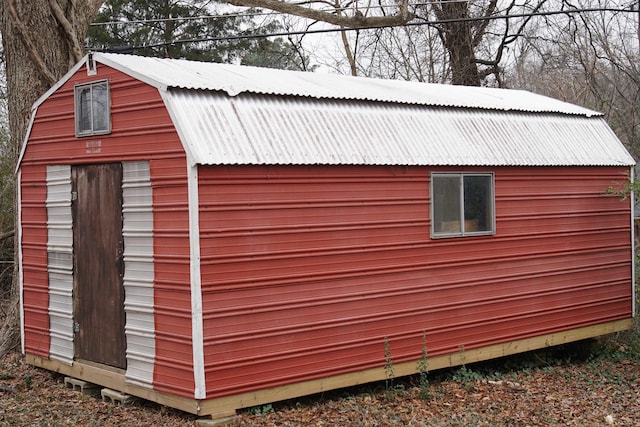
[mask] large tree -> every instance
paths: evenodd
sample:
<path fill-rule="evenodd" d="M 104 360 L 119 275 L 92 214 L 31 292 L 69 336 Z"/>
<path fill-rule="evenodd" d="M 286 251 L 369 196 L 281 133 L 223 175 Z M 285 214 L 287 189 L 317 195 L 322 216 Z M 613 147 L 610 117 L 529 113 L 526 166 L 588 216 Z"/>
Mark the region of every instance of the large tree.
<path fill-rule="evenodd" d="M 10 142 L 13 147 L 18 147 L 24 137 L 28 123 L 32 103 L 58 80 L 82 57 L 84 40 L 89 26 L 103 0 L 3 0 L 0 4 L 0 28 L 6 64 L 6 71 L 10 136 Z M 18 288 L 14 285 L 12 295 L 13 302 L 7 314 L 7 318 L 0 330 L 0 355 L 16 346 L 18 339 Z M 8 151 L 17 154 L 17 149 Z"/>
<path fill-rule="evenodd" d="M 83 1 L 67 0 L 3 0 L 0 4 L 0 27 L 6 63 L 7 93 L 9 100 L 9 124 L 14 144 L 18 144 L 24 135 L 32 103 L 69 70 L 83 55 L 84 39 L 90 24 L 103 0 L 87 0 Z"/>
<path fill-rule="evenodd" d="M 312 0 L 298 4 L 283 1 L 261 0 L 226 0 L 235 4 L 256 5 L 268 1 L 270 5 L 309 19 L 328 19 L 325 12 L 331 8 L 332 22 L 345 28 L 341 33 L 340 44 L 352 75 L 361 75 L 476 86 L 484 84 L 501 85 L 502 66 L 504 62 L 504 54 L 519 37 L 548 0 L 473 0 L 461 1 L 439 0 L 409 4 L 407 11 L 403 9 L 406 3 L 401 3 L 395 0 L 378 0 L 375 4 L 350 0 Z M 391 23 L 408 18 L 406 25 L 395 26 Z M 346 27 L 357 28 L 348 32 Z M 335 58 L 337 62 L 342 62 L 342 58 Z M 363 29 L 368 24 L 374 27 Z M 321 6 L 323 13 L 317 12 Z"/>

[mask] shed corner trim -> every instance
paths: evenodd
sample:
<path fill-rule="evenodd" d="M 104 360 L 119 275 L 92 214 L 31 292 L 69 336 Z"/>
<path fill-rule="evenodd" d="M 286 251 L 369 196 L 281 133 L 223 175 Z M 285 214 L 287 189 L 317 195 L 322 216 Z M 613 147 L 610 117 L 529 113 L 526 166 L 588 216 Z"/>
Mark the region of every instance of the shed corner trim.
<path fill-rule="evenodd" d="M 198 166 L 188 162 L 187 167 L 189 226 L 190 256 L 190 279 L 191 301 L 192 325 L 192 340 L 194 387 L 194 399 L 204 399 L 206 395 L 204 356 L 203 312 L 201 283 L 199 217 L 198 176 Z"/>

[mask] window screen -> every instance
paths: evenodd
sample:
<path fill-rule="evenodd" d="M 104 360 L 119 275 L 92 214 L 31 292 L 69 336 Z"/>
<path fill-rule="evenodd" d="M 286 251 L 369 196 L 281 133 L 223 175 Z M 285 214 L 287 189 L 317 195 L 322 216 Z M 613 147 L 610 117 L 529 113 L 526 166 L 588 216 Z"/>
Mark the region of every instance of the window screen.
<path fill-rule="evenodd" d="M 449 237 L 484 234 L 491 234 L 495 232 L 494 202 L 493 187 L 493 174 L 461 173 L 434 173 L 431 177 L 431 192 L 432 236 L 437 237 Z"/>

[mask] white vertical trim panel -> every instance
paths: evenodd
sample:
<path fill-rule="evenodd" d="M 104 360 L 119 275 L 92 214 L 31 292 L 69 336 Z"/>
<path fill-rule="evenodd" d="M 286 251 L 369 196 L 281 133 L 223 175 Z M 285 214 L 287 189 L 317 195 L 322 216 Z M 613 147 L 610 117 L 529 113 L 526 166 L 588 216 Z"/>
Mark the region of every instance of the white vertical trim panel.
<path fill-rule="evenodd" d="M 636 301 L 636 262 L 635 233 L 635 212 L 634 212 L 636 200 L 636 196 L 634 191 L 630 191 L 630 204 L 631 208 L 630 212 L 631 220 L 631 260 L 632 276 L 631 274 L 632 282 L 631 284 L 632 288 L 632 316 L 636 318 L 636 308 L 637 310 Z M 630 171 L 629 175 L 631 183 L 634 183 L 636 178 L 635 173 L 635 167 L 630 167 Z"/>
<path fill-rule="evenodd" d="M 206 398 L 206 390 L 204 360 L 203 321 L 202 293 L 201 288 L 200 243 L 199 222 L 198 171 L 197 165 L 190 162 L 187 167 L 188 183 L 188 191 L 190 250 L 191 295 L 192 317 L 192 340 L 193 362 L 194 381 L 195 385 L 194 394 L 194 399 L 202 399 Z"/>
<path fill-rule="evenodd" d="M 49 358 L 63 363 L 72 365 L 74 354 L 73 310 L 73 239 L 71 197 L 72 190 L 70 165 L 48 165 L 46 174 L 47 192 L 46 202 L 47 216 L 47 264 L 49 301 L 48 310 L 50 326 L 50 341 Z"/>
<path fill-rule="evenodd" d="M 23 264 L 22 235 L 22 210 L 21 187 L 22 172 L 19 168 L 17 175 L 17 217 L 16 236 L 18 244 L 18 276 L 19 298 L 20 320 L 21 352 L 25 355 L 25 341 L 24 318 L 24 302 L 23 293 L 24 287 Z"/>
<path fill-rule="evenodd" d="M 126 316 L 125 332 L 127 344 L 126 356 L 127 360 L 127 369 L 125 376 L 127 382 L 145 387 L 152 388 L 155 362 L 154 284 L 154 268 L 152 192 L 149 161 L 140 162 L 124 162 L 122 187 L 123 195 L 123 227 L 125 272 L 123 283 L 125 291 L 125 300 L 124 304 Z"/>

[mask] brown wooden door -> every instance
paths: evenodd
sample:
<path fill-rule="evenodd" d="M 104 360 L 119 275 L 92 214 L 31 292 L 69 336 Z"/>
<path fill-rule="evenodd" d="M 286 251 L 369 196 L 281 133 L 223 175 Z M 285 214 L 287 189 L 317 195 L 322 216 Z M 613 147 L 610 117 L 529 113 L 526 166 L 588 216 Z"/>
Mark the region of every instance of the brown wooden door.
<path fill-rule="evenodd" d="M 122 164 L 99 164 L 93 165 L 76 166 L 72 167 L 73 197 L 74 280 L 74 306 L 75 354 L 77 358 L 120 368 L 126 368 L 126 343 L 124 329 L 125 324 L 123 276 L 122 197 Z"/>

